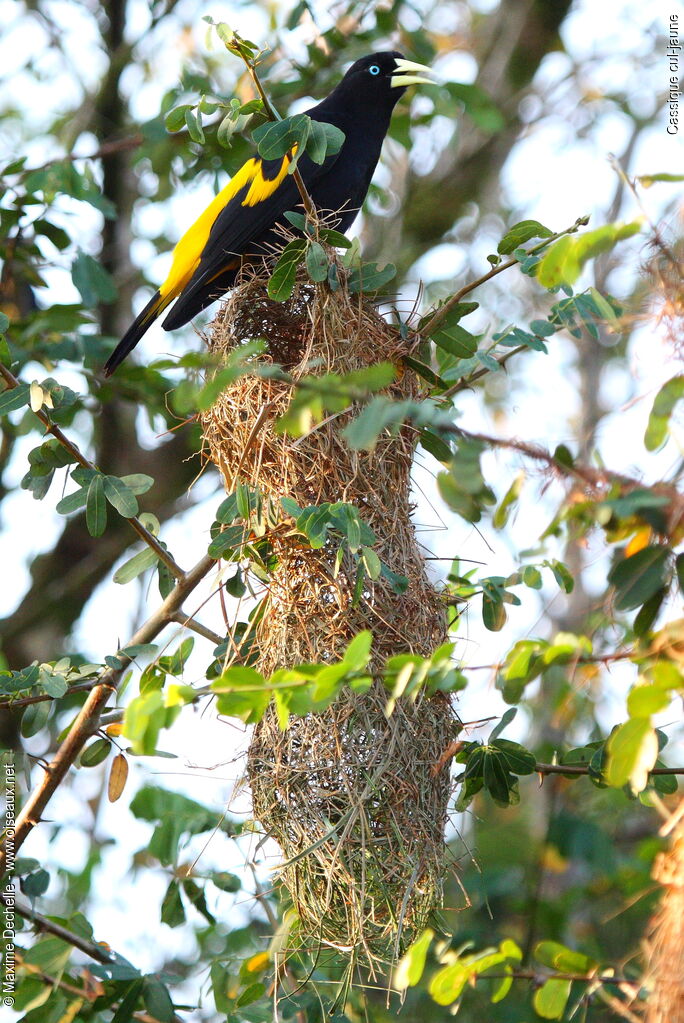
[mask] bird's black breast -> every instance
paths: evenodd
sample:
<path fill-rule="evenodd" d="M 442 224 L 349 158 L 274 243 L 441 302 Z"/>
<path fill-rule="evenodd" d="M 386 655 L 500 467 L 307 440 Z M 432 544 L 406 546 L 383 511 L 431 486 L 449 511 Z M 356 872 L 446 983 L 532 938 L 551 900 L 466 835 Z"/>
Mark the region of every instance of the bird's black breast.
<path fill-rule="evenodd" d="M 340 212 L 338 230 L 345 231 L 350 227 L 364 201 L 380 156 L 383 141 L 389 125 L 389 116 L 385 116 L 384 111 L 369 112 L 341 111 L 327 109 L 323 103 L 309 111 L 309 116 L 316 120 L 333 124 L 344 132 L 345 140 L 339 153 L 330 159 L 329 168 L 324 168 L 323 173 L 305 157 L 306 164 L 302 169 L 302 175 L 316 207 L 322 211 Z"/>

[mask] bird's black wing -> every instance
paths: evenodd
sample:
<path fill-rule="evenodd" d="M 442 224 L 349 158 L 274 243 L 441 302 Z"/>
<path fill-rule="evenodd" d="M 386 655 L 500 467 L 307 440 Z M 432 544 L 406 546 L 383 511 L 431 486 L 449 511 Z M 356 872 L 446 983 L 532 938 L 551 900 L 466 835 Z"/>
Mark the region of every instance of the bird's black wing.
<path fill-rule="evenodd" d="M 238 175 L 243 175 L 245 168 L 249 168 L 249 177 L 230 197 L 214 221 L 196 267 L 163 323 L 165 330 L 172 330 L 186 323 L 203 308 L 226 291 L 234 278 L 242 256 L 264 242 L 278 240 L 270 231 L 278 223 L 283 223 L 283 213 L 301 207 L 301 196 L 292 175 L 287 173 L 291 158 L 286 158 L 268 161 L 257 158 L 248 162 Z M 319 166 L 304 155 L 297 164 L 308 189 L 335 164 L 338 154 L 329 157 Z"/>

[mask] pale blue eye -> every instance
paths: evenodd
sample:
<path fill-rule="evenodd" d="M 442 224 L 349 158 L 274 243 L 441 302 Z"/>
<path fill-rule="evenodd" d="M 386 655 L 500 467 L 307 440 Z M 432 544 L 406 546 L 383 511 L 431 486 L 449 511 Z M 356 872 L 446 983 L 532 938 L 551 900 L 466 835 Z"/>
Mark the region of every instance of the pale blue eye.
<path fill-rule="evenodd" d="M 373 65 L 368 68 L 370 75 L 377 76 L 380 72 L 380 67 L 377 65 Z"/>

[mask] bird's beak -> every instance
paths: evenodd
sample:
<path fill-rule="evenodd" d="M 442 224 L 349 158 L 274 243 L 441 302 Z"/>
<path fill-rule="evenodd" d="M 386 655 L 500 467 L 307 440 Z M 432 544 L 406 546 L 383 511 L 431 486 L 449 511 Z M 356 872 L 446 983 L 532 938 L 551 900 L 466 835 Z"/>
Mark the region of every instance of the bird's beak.
<path fill-rule="evenodd" d="M 429 66 L 425 65 L 402 58 L 395 58 L 396 68 L 392 73 L 391 86 L 403 87 L 415 84 L 435 84 L 433 79 L 425 77 L 425 74 L 434 74 Z"/>

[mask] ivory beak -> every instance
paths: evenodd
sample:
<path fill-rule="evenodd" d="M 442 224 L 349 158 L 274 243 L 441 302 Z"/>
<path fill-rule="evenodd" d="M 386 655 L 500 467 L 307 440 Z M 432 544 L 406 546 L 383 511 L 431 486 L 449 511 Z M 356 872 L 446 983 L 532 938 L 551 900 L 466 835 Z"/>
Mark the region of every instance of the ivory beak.
<path fill-rule="evenodd" d="M 425 65 L 402 58 L 395 58 L 396 68 L 392 73 L 391 85 L 399 87 L 407 86 L 415 84 L 435 84 L 434 80 L 425 76 L 433 73 L 430 67 Z"/>

